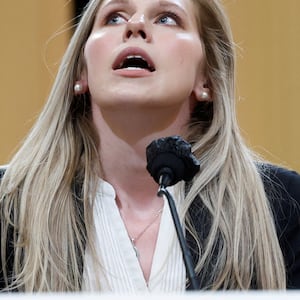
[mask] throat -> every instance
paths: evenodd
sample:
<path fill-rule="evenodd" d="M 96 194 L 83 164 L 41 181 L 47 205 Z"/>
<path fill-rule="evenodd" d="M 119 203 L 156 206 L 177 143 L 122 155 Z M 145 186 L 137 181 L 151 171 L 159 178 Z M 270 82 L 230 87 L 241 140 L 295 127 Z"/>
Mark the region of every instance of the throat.
<path fill-rule="evenodd" d="M 161 108 L 150 108 L 145 105 L 136 106 L 138 105 L 132 103 L 120 110 L 108 111 L 103 111 L 103 117 L 105 122 L 111 133 L 130 144 L 134 144 L 143 139 L 153 136 L 153 139 L 165 136 L 174 135 L 183 135 L 186 127 L 187 122 L 169 108 L 165 110 Z"/>
<path fill-rule="evenodd" d="M 156 102 L 162 102 L 160 101 L 151 99 L 148 94 L 144 96 L 149 100 L 141 99 L 126 99 L 118 100 L 118 104 L 114 103 L 110 106 L 100 107 L 94 102 L 92 102 L 92 107 L 93 121 L 100 138 L 100 142 L 105 139 L 111 140 L 116 139 L 122 140 L 131 145 L 136 144 L 138 141 L 153 137 L 149 142 L 149 143 L 154 139 L 171 135 L 185 135 L 186 127 L 188 122 L 189 114 L 188 108 L 186 106 L 182 111 L 181 107 L 175 106 L 173 107 L 169 105 L 165 106 Z M 112 101 L 116 102 L 117 100 Z"/>

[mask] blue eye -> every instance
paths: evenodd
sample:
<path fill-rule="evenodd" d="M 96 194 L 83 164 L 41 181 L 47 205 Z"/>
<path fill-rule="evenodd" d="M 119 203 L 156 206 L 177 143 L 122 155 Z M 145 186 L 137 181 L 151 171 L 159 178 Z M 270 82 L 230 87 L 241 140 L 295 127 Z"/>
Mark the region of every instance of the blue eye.
<path fill-rule="evenodd" d="M 158 24 L 169 25 L 179 25 L 178 16 L 176 14 L 168 12 L 169 13 L 164 14 L 160 16 L 157 22 Z"/>
<path fill-rule="evenodd" d="M 119 14 L 115 13 L 107 17 L 106 22 L 107 25 L 115 25 L 122 24 L 126 22 L 126 19 L 122 16 Z"/>

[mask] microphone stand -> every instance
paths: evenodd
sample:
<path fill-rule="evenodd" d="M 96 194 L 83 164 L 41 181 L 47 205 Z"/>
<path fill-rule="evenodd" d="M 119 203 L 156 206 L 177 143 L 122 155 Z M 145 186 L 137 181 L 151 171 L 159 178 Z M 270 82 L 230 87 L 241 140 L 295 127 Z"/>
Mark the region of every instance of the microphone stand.
<path fill-rule="evenodd" d="M 167 182 L 169 181 L 168 174 L 163 174 L 160 178 L 160 184 L 159 189 L 157 195 L 162 198 L 163 194 L 167 198 L 170 210 L 175 227 L 177 235 L 180 245 L 186 270 L 187 275 L 190 282 L 192 290 L 195 290 L 199 289 L 199 286 L 193 266 L 190 252 L 187 246 L 183 231 L 175 204 L 174 200 L 172 196 L 166 188 L 168 186 Z"/>

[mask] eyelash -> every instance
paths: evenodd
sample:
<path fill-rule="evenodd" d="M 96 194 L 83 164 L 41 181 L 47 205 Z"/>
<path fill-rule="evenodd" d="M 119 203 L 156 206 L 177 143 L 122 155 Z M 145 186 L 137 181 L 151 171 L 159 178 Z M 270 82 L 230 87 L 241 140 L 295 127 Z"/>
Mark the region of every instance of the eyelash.
<path fill-rule="evenodd" d="M 181 26 L 182 24 L 181 18 L 174 12 L 172 11 L 168 11 L 161 13 L 158 18 L 158 20 L 163 18 L 166 17 L 171 17 L 175 21 L 177 25 Z"/>
<path fill-rule="evenodd" d="M 123 19 L 125 19 L 125 17 L 121 14 L 117 12 L 113 12 L 109 14 L 104 18 L 104 24 L 106 25 L 110 25 L 109 22 L 114 18 L 119 17 Z"/>

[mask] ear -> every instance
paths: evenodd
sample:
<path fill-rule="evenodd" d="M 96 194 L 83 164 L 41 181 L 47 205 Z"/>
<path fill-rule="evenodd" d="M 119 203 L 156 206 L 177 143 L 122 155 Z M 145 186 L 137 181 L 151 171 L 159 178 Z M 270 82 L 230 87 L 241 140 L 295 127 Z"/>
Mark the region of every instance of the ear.
<path fill-rule="evenodd" d="M 204 78 L 199 80 L 198 80 L 195 85 L 193 90 L 194 98 L 195 100 L 200 102 L 203 101 L 212 101 L 212 91 L 210 87 L 211 86 L 206 78 Z"/>

